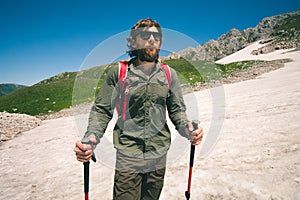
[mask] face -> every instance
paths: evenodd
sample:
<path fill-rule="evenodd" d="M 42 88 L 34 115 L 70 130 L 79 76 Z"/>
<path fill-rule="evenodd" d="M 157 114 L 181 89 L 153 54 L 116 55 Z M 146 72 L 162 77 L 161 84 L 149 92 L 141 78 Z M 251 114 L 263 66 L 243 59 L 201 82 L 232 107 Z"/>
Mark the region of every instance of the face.
<path fill-rule="evenodd" d="M 134 48 L 137 49 L 138 54 L 138 58 L 142 61 L 152 62 L 157 60 L 159 55 L 159 51 L 161 44 L 161 36 L 159 32 L 155 26 L 149 28 L 147 27 L 145 28 L 136 36 Z"/>

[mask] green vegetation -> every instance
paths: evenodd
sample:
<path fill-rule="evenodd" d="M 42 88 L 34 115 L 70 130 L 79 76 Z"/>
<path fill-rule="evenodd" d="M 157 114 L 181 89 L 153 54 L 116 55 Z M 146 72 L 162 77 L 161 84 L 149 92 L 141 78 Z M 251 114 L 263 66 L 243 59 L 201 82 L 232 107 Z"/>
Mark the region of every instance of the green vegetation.
<path fill-rule="evenodd" d="M 263 66 L 268 64 L 270 62 L 265 61 L 251 60 L 250 61 L 246 61 L 236 62 L 225 64 L 217 64 L 217 67 L 221 74 L 222 78 L 226 78 L 230 76 L 233 76 L 236 72 L 247 69 L 248 68 L 256 66 Z"/>
<path fill-rule="evenodd" d="M 27 86 L 15 84 L 0 84 L 0 97 L 8 94 L 16 90 L 22 88 Z"/>
<path fill-rule="evenodd" d="M 27 114 L 34 115 L 46 114 L 50 112 L 55 112 L 73 105 L 71 100 L 74 81 L 76 76 L 75 72 L 72 73 L 64 73 L 59 75 L 43 81 L 30 87 L 26 87 L 15 91 L 11 93 L 0 98 L 0 111 L 5 111 L 13 113 L 23 113 Z"/>
<path fill-rule="evenodd" d="M 294 41 L 297 43 L 299 42 L 300 32 L 300 15 L 297 16 L 292 16 L 285 19 L 280 23 L 276 29 L 276 30 L 278 30 L 271 34 L 271 36 L 275 36 L 276 38 L 276 42 L 284 41 L 286 42 L 290 41 Z"/>
<path fill-rule="evenodd" d="M 193 64 L 184 59 L 171 59 L 173 60 L 169 60 L 163 61 L 167 64 L 176 70 L 177 74 L 179 75 L 179 79 L 183 86 L 184 85 L 192 85 L 192 86 L 197 82 L 204 82 L 204 80 L 202 76 L 193 65 Z"/>
<path fill-rule="evenodd" d="M 109 69 L 114 63 L 110 64 L 112 65 L 99 66 L 86 70 L 78 72 L 76 79 L 74 83 L 72 100 L 74 105 L 77 105 L 81 103 L 86 102 L 93 101 L 97 95 Z"/>
<path fill-rule="evenodd" d="M 300 15 L 296 16 L 294 16 L 286 18 L 281 24 L 278 28 L 280 30 L 289 30 L 294 29 L 300 31 Z"/>
<path fill-rule="evenodd" d="M 169 60 L 165 62 L 171 66 L 176 70 L 179 75 L 179 78 L 183 86 L 193 87 L 197 84 L 224 79 L 230 76 L 232 76 L 236 73 L 242 70 L 252 67 L 261 67 L 267 65 L 272 62 L 262 61 L 256 61 L 258 60 L 235 62 L 227 64 L 217 64 L 213 62 L 207 61 L 191 61 L 189 62 L 183 59 L 178 59 L 176 60 Z"/>
<path fill-rule="evenodd" d="M 15 91 L 0 98 L 0 111 L 6 111 L 12 113 L 23 113 L 33 115 L 42 115 L 58 111 L 64 108 L 67 108 L 75 104 L 79 104 L 85 102 L 93 101 L 98 92 L 111 65 L 93 67 L 91 69 L 78 72 L 66 72 L 50 78 L 43 81 L 30 87 L 25 87 Z M 176 59 L 172 60 L 166 60 L 165 62 L 177 71 L 181 83 L 183 87 L 193 87 L 198 83 L 203 83 L 215 80 L 220 80 L 229 76 L 230 76 L 239 71 L 257 65 L 267 64 L 267 61 L 248 61 L 232 63 L 224 65 L 206 61 L 195 61 L 189 62 L 184 59 Z"/>

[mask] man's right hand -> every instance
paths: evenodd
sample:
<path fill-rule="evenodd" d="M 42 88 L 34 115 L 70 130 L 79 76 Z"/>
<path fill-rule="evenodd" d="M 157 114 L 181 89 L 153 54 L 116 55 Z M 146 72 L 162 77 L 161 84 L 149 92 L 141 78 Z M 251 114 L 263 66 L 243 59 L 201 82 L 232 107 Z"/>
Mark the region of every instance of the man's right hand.
<path fill-rule="evenodd" d="M 81 141 L 81 140 L 76 141 L 74 151 L 76 154 L 77 160 L 81 162 L 87 162 L 91 159 L 93 154 L 93 150 L 95 149 L 97 142 L 96 137 L 94 135 L 90 135 L 89 137 L 91 144 L 83 144 Z M 93 144 L 95 145 L 92 145 Z"/>

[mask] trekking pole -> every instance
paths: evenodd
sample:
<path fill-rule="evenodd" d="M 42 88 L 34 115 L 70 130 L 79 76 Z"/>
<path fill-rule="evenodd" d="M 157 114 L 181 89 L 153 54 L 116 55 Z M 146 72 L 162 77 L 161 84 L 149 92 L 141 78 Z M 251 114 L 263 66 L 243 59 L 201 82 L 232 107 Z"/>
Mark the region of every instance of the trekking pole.
<path fill-rule="evenodd" d="M 90 162 L 88 161 L 83 163 L 84 167 L 84 188 L 85 200 L 89 200 L 89 166 Z M 88 137 L 84 137 L 81 141 L 83 144 L 91 144 L 91 143 Z M 96 161 L 96 159 L 94 154 L 93 152 L 92 159 L 95 163 Z"/>
<path fill-rule="evenodd" d="M 193 167 L 194 159 L 195 146 L 191 144 L 190 155 L 189 171 L 188 184 L 187 191 L 185 191 L 185 196 L 187 200 L 191 199 L 190 198 L 191 187 L 192 171 Z M 201 123 L 197 120 L 193 120 L 195 121 L 192 121 L 193 127 L 194 130 L 198 129 L 198 124 Z"/>

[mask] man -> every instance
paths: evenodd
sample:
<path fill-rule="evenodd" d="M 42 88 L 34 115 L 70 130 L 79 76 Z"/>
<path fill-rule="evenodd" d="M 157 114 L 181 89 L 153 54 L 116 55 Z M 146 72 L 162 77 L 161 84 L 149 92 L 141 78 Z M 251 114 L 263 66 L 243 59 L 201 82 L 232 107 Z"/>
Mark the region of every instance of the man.
<path fill-rule="evenodd" d="M 130 87 L 124 87 L 120 88 L 119 79 L 119 70 L 118 66 L 113 66 L 108 73 L 106 79 L 92 108 L 89 119 L 89 123 L 85 137 L 89 138 L 91 145 L 87 144 L 82 144 L 80 140 L 76 142 L 75 150 L 78 161 L 85 162 L 91 159 L 93 150 L 99 142 L 104 133 L 109 122 L 112 118 L 114 109 L 117 105 L 121 111 L 114 129 L 114 146 L 117 150 L 116 157 L 116 165 L 114 183 L 113 199 L 120 200 L 132 200 L 149 199 L 154 200 L 159 199 L 160 194 L 163 187 L 166 163 L 166 157 L 171 141 L 170 131 L 166 123 L 166 109 L 171 120 L 180 134 L 185 137 L 189 138 L 193 145 L 199 145 L 203 136 L 203 131 L 201 127 L 193 131 L 192 123 L 188 121 L 185 111 L 186 111 L 179 82 L 175 71 L 170 67 L 171 77 L 171 84 L 170 86 L 165 72 L 161 67 L 162 64 L 158 61 L 160 48 L 162 43 L 162 31 L 160 25 L 155 21 L 149 18 L 138 21 L 132 28 L 128 40 L 129 54 L 132 59 L 128 63 L 128 68 L 126 76 L 127 82 Z M 122 115 L 122 109 L 124 111 L 125 119 Z"/>

